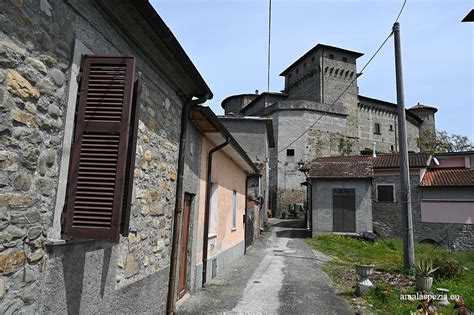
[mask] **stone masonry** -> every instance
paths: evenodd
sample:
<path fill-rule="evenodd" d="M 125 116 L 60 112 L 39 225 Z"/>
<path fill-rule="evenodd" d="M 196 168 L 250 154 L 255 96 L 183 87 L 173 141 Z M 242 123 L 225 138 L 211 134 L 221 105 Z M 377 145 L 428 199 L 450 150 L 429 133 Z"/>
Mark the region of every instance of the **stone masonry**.
<path fill-rule="evenodd" d="M 357 84 L 357 60 L 362 54 L 344 49 L 323 45 L 317 45 L 296 61 L 281 74 L 285 79 L 285 89 L 280 93 L 263 93 L 257 97 L 244 94 L 231 96 L 221 102 L 226 114 L 252 116 L 272 117 L 276 146 L 270 156 L 270 184 L 271 206 L 276 217 L 287 210 L 289 203 L 304 203 L 304 189 L 300 188 L 300 183 L 305 181 L 305 177 L 299 172 L 294 172 L 299 161 L 307 162 L 317 157 L 345 155 L 359 155 L 362 150 L 372 148 L 373 142 L 377 142 L 377 151 L 387 153 L 398 151 L 397 105 L 393 103 L 361 96 Z M 418 141 L 425 130 L 434 130 L 434 108 L 423 110 L 407 110 L 407 124 L 408 146 L 410 151 L 419 152 Z M 380 133 L 376 129 L 376 125 L 380 127 Z"/>
<path fill-rule="evenodd" d="M 473 243 L 474 237 L 474 226 L 470 224 L 427 223 L 421 221 L 421 191 L 419 185 L 419 175 L 411 175 L 411 183 L 412 211 L 415 243 L 428 240 L 451 248 L 464 249 L 472 249 L 474 245 Z M 372 213 L 373 219 L 373 229 L 383 237 L 394 238 L 399 238 L 403 231 L 401 230 L 402 222 L 402 218 L 400 208 L 400 202 L 401 198 L 400 191 L 400 180 L 399 176 L 375 176 L 372 187 L 373 205 L 373 209 Z M 395 194 L 396 202 L 379 202 L 375 199 L 376 193 L 376 184 L 395 184 Z"/>
<path fill-rule="evenodd" d="M 0 314 L 25 313 L 69 313 L 116 312 L 148 312 L 151 306 L 165 310 L 171 242 L 181 109 L 183 99 L 130 43 L 91 1 L 12 1 L 0 3 L 0 182 Z M 68 91 L 73 63 L 72 56 L 78 39 L 94 53 L 133 54 L 137 56 L 137 74 L 143 86 L 130 226 L 131 234 L 117 244 L 95 241 L 78 241 L 66 242 L 51 238 L 61 158 L 65 123 L 68 106 Z M 86 17 L 80 12 L 88 12 Z"/>

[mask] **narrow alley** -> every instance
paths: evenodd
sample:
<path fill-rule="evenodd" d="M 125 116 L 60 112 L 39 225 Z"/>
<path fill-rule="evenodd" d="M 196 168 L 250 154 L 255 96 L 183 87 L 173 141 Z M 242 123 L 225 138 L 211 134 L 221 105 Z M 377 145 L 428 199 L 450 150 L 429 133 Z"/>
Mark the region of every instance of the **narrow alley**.
<path fill-rule="evenodd" d="M 270 230 L 254 243 L 245 256 L 240 259 L 230 268 L 208 283 L 203 290 L 194 295 L 186 297 L 178 303 L 177 310 L 178 314 L 215 313 L 248 313 L 283 314 L 350 314 L 347 303 L 337 295 L 327 275 L 321 270 L 321 262 L 313 253 L 304 240 L 307 234 L 306 229 L 301 227 L 304 222 L 297 220 L 283 220 L 270 219 L 272 226 Z"/>

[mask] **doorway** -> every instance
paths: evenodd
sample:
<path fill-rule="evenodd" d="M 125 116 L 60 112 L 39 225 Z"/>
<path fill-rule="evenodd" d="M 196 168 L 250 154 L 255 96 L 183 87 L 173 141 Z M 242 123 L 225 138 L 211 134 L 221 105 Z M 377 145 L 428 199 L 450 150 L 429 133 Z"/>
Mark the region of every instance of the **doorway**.
<path fill-rule="evenodd" d="M 189 227 L 190 211 L 193 197 L 194 196 L 185 192 L 184 201 L 184 205 L 182 215 L 182 220 L 181 235 L 180 239 L 181 241 L 179 261 L 179 269 L 178 292 L 178 299 L 180 299 L 185 295 L 186 291 L 186 284 L 187 262 L 187 252 L 189 237 Z"/>
<path fill-rule="evenodd" d="M 355 219 L 355 189 L 333 189 L 333 232 L 356 232 Z"/>

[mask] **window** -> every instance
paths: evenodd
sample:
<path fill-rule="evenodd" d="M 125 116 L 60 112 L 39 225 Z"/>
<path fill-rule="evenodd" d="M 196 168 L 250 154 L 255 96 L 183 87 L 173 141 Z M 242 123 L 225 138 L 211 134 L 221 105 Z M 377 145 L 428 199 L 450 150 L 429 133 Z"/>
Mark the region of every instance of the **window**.
<path fill-rule="evenodd" d="M 218 194 L 218 184 L 212 181 L 211 185 L 211 189 L 210 208 L 210 215 L 209 228 L 208 235 L 209 237 L 217 235 L 217 226 Z"/>
<path fill-rule="evenodd" d="M 390 131 L 393 131 L 393 125 L 390 125 L 389 128 Z"/>
<path fill-rule="evenodd" d="M 231 227 L 233 231 L 234 230 L 236 229 L 236 212 L 237 204 L 236 206 L 237 200 L 237 193 L 238 192 L 234 191 L 232 193 L 232 223 Z"/>
<path fill-rule="evenodd" d="M 296 74 L 300 73 L 299 72 L 299 69 L 296 69 Z"/>
<path fill-rule="evenodd" d="M 311 61 L 312 62 L 314 62 L 315 58 L 316 57 L 312 56 Z"/>
<path fill-rule="evenodd" d="M 342 61 L 344 62 L 348 62 L 348 61 L 347 57 L 342 57 Z"/>
<path fill-rule="evenodd" d="M 374 128 L 374 134 L 381 134 L 380 129 L 380 125 L 379 123 L 375 123 Z"/>
<path fill-rule="evenodd" d="M 287 155 L 288 157 L 296 155 L 295 154 L 294 149 L 287 149 Z"/>
<path fill-rule="evenodd" d="M 394 145 L 391 145 L 391 152 L 394 152 Z"/>
<path fill-rule="evenodd" d="M 329 59 L 334 59 L 334 54 L 329 54 Z"/>
<path fill-rule="evenodd" d="M 140 103 L 140 84 L 134 80 L 135 58 L 131 56 L 105 56 L 83 55 L 80 70 L 79 94 L 77 101 L 77 114 L 72 144 L 65 205 L 62 217 L 62 238 L 67 240 L 76 239 L 97 239 L 118 241 L 120 234 L 127 236 L 129 223 L 134 171 L 137 133 Z M 116 103 L 105 103 L 100 99 L 106 99 L 111 91 L 123 90 L 123 93 L 114 95 Z M 94 97 L 99 101 L 91 101 L 90 93 L 94 93 Z M 101 84 L 92 86 L 94 81 L 102 80 Z M 128 129 L 121 126 L 130 126 Z M 130 99 L 125 97 L 132 95 Z"/>
<path fill-rule="evenodd" d="M 382 202 L 395 202 L 394 197 L 395 193 L 394 195 L 395 185 L 393 184 L 379 184 L 381 185 L 377 185 L 377 201 Z"/>
<path fill-rule="evenodd" d="M 304 63 L 303 66 L 303 68 L 306 68 L 306 63 Z"/>

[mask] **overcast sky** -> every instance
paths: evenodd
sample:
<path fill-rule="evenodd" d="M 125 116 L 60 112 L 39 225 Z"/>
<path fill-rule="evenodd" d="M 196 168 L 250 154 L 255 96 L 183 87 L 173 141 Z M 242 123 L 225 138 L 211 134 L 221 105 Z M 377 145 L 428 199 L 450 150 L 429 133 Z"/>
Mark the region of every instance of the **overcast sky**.
<path fill-rule="evenodd" d="M 465 135 L 474 140 L 474 23 L 461 23 L 462 18 L 474 7 L 474 2 L 469 0 L 408 0 L 400 20 L 406 107 L 411 107 L 418 102 L 439 108 L 436 118 L 437 128 L 452 133 Z M 222 114 L 221 101 L 229 95 L 266 90 L 267 68 L 268 0 L 150 0 L 154 7 L 170 28 L 214 93 L 214 98 L 206 104 L 218 114 Z M 272 0 L 271 91 L 281 91 L 284 87 L 284 81 L 279 73 L 310 49 L 320 43 L 365 53 L 358 61 L 359 71 L 389 33 L 403 1 L 387 0 Z M 393 36 L 358 80 L 360 95 L 396 102 L 393 42 Z"/>

